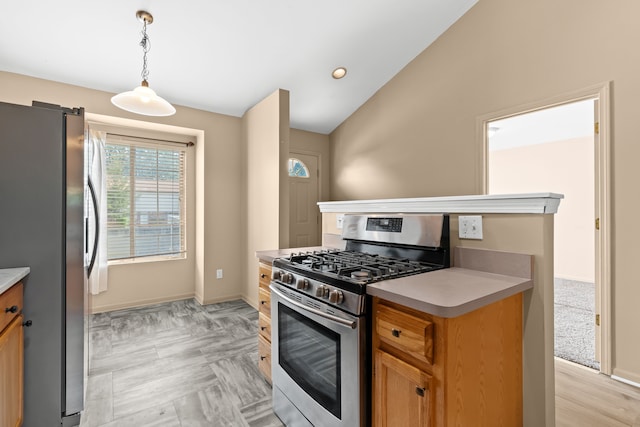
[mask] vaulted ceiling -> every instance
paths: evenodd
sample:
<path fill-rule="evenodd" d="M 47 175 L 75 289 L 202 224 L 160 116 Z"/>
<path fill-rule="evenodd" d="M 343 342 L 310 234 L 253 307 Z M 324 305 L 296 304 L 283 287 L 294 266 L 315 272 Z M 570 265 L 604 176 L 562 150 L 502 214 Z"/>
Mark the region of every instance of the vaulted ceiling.
<path fill-rule="evenodd" d="M 45 0 L 24 0 L 6 4 L 0 15 L 0 70 L 116 93 L 132 89 L 141 83 L 142 49 L 139 45 L 142 27 L 135 15 L 137 10 L 146 10 L 154 16 L 154 22 L 147 28 L 152 47 L 148 55 L 149 85 L 171 103 L 234 116 L 238 116 L 278 88 L 290 90 L 291 127 L 328 134 L 473 6 L 477 0 L 196 0 L 183 1 L 157 0 L 68 0 L 64 2 Z M 347 68 L 347 76 L 337 81 L 331 77 L 331 72 L 340 65 Z"/>

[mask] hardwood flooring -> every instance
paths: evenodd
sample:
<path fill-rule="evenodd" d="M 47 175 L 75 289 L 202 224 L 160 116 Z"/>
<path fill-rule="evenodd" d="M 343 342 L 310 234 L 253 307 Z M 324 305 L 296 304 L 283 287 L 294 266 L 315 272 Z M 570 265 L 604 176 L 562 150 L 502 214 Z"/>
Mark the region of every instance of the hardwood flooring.
<path fill-rule="evenodd" d="M 556 407 L 556 427 L 640 427 L 640 389 L 617 381 L 582 366 L 556 358 L 555 363 Z"/>
<path fill-rule="evenodd" d="M 122 310 L 90 316 L 90 358 L 87 397 L 80 427 L 188 427 L 283 427 L 271 408 L 271 389 L 257 369 L 257 311 L 243 301 L 234 301 L 202 306 L 191 299 L 133 309 Z M 592 370 L 556 358 L 556 427 L 640 427 L 640 389 L 613 380 Z"/>

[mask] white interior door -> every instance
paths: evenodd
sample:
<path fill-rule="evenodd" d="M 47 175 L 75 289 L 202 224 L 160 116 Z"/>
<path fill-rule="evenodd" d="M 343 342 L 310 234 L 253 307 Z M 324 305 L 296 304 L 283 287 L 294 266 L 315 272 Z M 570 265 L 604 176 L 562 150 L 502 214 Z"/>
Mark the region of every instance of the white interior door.
<path fill-rule="evenodd" d="M 289 160 L 290 170 L 289 176 L 290 192 L 290 247 L 307 247 L 320 245 L 319 225 L 320 219 L 320 213 L 317 204 L 319 200 L 319 159 L 317 155 L 292 152 Z"/>

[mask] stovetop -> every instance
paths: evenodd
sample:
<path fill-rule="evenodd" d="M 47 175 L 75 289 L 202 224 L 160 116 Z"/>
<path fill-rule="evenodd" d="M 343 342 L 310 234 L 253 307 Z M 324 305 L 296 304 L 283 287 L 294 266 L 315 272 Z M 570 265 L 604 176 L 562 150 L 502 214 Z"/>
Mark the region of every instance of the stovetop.
<path fill-rule="evenodd" d="M 327 250 L 293 254 L 285 258 L 278 258 L 273 261 L 273 273 L 272 280 L 276 285 L 291 289 L 349 312 L 359 315 L 363 313 L 366 284 L 424 273 L 449 267 L 449 219 L 447 214 L 417 214 L 415 215 L 393 215 L 375 216 L 345 215 L 343 223 L 343 239 L 345 243 L 345 250 Z"/>
<path fill-rule="evenodd" d="M 287 261 L 298 268 L 320 273 L 343 280 L 363 285 L 368 283 L 430 271 L 436 269 L 437 265 L 406 259 L 400 259 L 373 254 L 346 250 L 348 251 L 324 252 L 291 256 Z"/>

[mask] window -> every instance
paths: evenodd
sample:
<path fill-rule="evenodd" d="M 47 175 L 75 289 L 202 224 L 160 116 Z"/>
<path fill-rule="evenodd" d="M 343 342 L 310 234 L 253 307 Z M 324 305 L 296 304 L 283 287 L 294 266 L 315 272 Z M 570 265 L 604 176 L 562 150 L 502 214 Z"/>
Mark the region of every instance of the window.
<path fill-rule="evenodd" d="M 294 158 L 290 158 L 288 161 L 288 172 L 290 177 L 296 177 L 309 178 L 309 171 L 305 164 L 301 160 Z"/>
<path fill-rule="evenodd" d="M 107 142 L 105 146 L 107 205 L 107 244 L 108 260 L 114 260 L 153 256 L 185 256 L 185 148 L 182 144 L 160 143 L 142 138 L 120 137 L 107 134 Z"/>

